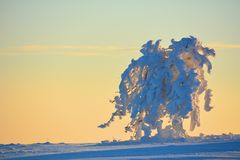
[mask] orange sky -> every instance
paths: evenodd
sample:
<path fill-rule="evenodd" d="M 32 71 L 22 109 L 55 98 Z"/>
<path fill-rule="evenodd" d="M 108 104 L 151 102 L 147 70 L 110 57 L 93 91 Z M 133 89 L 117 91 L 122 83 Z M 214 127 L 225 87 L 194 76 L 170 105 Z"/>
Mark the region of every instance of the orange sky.
<path fill-rule="evenodd" d="M 154 1 L 150 3 L 146 1 L 123 1 L 115 3 L 108 1 L 101 3 L 97 1 L 75 1 L 71 4 L 66 1 L 42 1 L 34 2 L 25 0 L 21 1 L 3 0 L 0 4 L 0 116 L 0 143 L 29 143 L 50 141 L 55 142 L 69 142 L 73 143 L 96 142 L 107 139 L 126 139 L 130 135 L 124 133 L 124 127 L 127 122 L 127 118 L 112 124 L 110 128 L 104 129 L 97 128 L 98 125 L 108 120 L 115 108 L 109 101 L 117 92 L 121 74 L 133 58 L 139 58 L 141 45 L 150 39 L 155 40 L 159 38 L 163 39 L 163 44 L 168 45 L 171 38 L 179 39 L 184 36 L 193 35 L 199 38 L 205 45 L 215 47 L 217 56 L 213 61 L 212 75 L 208 76 L 209 86 L 213 91 L 213 101 L 214 109 L 208 113 L 201 111 L 201 127 L 188 134 L 195 135 L 202 133 L 208 134 L 235 133 L 240 133 L 240 107 L 240 82 L 240 62 L 240 51 L 239 30 L 240 26 L 239 13 L 239 1 L 210 1 L 193 2 L 186 0 L 184 4 L 177 2 Z M 203 12 L 196 12 L 199 8 L 203 8 Z M 188 130 L 188 121 L 184 124 Z"/>

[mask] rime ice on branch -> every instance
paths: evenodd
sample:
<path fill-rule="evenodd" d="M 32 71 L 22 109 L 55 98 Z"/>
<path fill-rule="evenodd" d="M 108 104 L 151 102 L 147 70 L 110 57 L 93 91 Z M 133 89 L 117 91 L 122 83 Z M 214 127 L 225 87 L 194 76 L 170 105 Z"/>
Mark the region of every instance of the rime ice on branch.
<path fill-rule="evenodd" d="M 175 138 L 184 137 L 187 135 L 183 127 L 183 120 L 190 117 L 191 121 L 190 130 L 194 130 L 195 126 L 200 126 L 199 96 L 203 93 L 206 95 L 204 97 L 205 103 L 204 107 L 205 111 L 209 111 L 213 108 L 210 104 L 212 94 L 210 89 L 207 88 L 207 82 L 204 77 L 204 67 L 205 65 L 209 74 L 213 66 L 208 58 L 210 56 L 215 56 L 215 51 L 204 46 L 195 38 L 191 36 L 190 38 L 183 38 L 179 41 L 171 40 L 172 44 L 167 48 L 162 48 L 159 40 L 154 43 L 150 41 L 143 45 L 141 50 L 140 50 L 143 55 L 139 59 L 130 61 L 131 63 L 121 76 L 121 80 L 119 88 L 120 92 L 120 95 L 115 97 L 113 101 L 116 109 L 109 121 L 99 126 L 101 128 L 105 128 L 113 121 L 116 116 L 121 117 L 129 113 L 131 114 L 131 122 L 125 127 L 125 131 L 133 132 L 133 138 L 138 139 L 152 137 L 152 130 L 157 130 L 157 134 L 154 136 L 159 138 L 170 137 Z M 167 116 L 170 120 L 170 124 L 164 128 L 162 127 L 163 121 Z"/>

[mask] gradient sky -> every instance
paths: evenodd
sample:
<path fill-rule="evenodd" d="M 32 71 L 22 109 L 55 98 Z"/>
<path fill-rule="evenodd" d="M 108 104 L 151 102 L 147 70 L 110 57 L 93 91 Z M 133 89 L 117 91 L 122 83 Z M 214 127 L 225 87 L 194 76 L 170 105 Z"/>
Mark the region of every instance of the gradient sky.
<path fill-rule="evenodd" d="M 201 127 L 188 134 L 193 135 L 204 134 L 240 133 L 240 93 L 240 52 L 240 17 L 240 0 L 203 0 L 199 1 L 187 0 L 150 0 L 105 0 L 99 1 L 95 0 L 40 0 L 36 1 L 28 0 L 0 0 L 0 143 L 29 143 L 50 141 L 55 142 L 69 142 L 73 143 L 96 142 L 107 139 L 126 139 L 130 135 L 124 133 L 124 126 L 127 122 L 128 118 L 118 121 L 105 130 L 96 127 L 107 120 L 115 108 L 109 101 L 116 93 L 120 79 L 120 75 L 130 62 L 132 58 L 137 58 L 141 55 L 138 49 L 149 39 L 163 39 L 163 45 L 168 46 L 172 38 L 178 40 L 182 37 L 192 35 L 199 38 L 207 46 L 213 47 L 216 51 L 217 55 L 213 62 L 213 70 L 211 75 L 207 77 L 209 81 L 209 85 L 213 90 L 213 104 L 215 108 L 211 112 L 207 113 L 201 110 Z M 188 120 L 184 125 L 189 128 Z"/>

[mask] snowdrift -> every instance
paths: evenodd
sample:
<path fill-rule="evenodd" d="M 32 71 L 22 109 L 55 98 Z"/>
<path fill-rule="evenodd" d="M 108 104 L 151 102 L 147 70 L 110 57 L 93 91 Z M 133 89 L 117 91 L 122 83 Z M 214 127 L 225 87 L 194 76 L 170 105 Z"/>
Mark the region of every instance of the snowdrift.
<path fill-rule="evenodd" d="M 97 144 L 66 144 L 62 143 L 58 144 L 46 143 L 39 143 L 26 145 L 22 144 L 16 144 L 0 145 L 0 159 L 11 160 L 51 160 L 84 159 L 95 159 L 93 160 L 102 159 L 162 159 L 240 159 L 240 135 L 234 135 L 230 134 L 228 135 L 224 135 L 218 136 L 214 135 L 210 136 L 195 137 L 180 139 L 173 139 L 167 142 L 147 142 L 139 141 L 105 142 Z"/>

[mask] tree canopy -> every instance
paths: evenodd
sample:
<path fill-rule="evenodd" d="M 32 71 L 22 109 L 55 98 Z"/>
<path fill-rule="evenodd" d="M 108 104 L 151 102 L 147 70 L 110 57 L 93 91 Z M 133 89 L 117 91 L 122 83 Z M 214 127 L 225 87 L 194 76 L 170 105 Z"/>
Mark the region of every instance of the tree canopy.
<path fill-rule="evenodd" d="M 215 56 L 215 50 L 207 47 L 204 47 L 200 41 L 194 37 L 190 36 L 179 41 L 172 40 L 171 44 L 167 49 L 160 46 L 161 40 L 157 40 L 155 43 L 151 40 L 144 44 L 140 51 L 143 55 L 136 60 L 133 59 L 125 71 L 121 74 L 121 81 L 119 87 L 119 95 L 114 98 L 113 102 L 116 110 L 112 115 L 109 121 L 99 126 L 101 129 L 109 126 L 116 116 L 120 118 L 128 113 L 131 115 L 131 122 L 125 127 L 125 131 L 133 132 L 133 138 L 135 139 L 148 138 L 152 136 L 152 130 L 157 130 L 157 134 L 153 136 L 161 138 L 168 137 L 178 138 L 187 136 L 185 129 L 183 127 L 183 119 L 191 118 L 190 130 L 194 130 L 195 126 L 200 126 L 199 96 L 204 93 L 204 107 L 205 111 L 209 111 L 213 108 L 210 104 L 212 95 L 211 91 L 208 87 L 207 81 L 204 77 L 205 70 L 210 74 L 212 67 L 212 65 L 209 59 L 210 56 Z M 165 117 L 169 118 L 170 122 L 166 127 L 163 127 L 163 121 Z"/>

